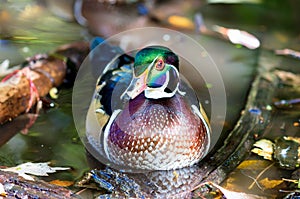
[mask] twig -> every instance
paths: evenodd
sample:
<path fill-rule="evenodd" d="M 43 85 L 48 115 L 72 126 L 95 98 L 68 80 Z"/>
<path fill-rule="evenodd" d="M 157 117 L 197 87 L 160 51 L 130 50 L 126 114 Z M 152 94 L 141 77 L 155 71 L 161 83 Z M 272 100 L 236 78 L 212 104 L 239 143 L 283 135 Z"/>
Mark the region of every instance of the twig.
<path fill-rule="evenodd" d="M 255 180 L 248 188 L 248 189 L 252 189 L 254 185 L 261 176 L 269 169 L 274 165 L 274 162 L 260 172 L 255 179 Z"/>
<path fill-rule="evenodd" d="M 249 175 L 244 173 L 244 172 L 241 171 L 242 174 L 248 177 L 254 181 L 255 182 L 252 182 L 256 184 L 258 188 L 262 190 L 262 188 L 256 178 L 253 177 Z"/>

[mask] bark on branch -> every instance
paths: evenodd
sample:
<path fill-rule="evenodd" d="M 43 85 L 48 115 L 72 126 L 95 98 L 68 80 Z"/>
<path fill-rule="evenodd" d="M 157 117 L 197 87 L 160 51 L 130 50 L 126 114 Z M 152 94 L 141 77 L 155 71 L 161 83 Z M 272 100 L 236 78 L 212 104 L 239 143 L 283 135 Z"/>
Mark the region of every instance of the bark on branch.
<path fill-rule="evenodd" d="M 66 73 L 66 65 L 64 61 L 60 59 L 51 56 L 42 61 L 39 66 L 28 66 L 18 71 L 14 74 L 8 79 L 0 83 L 0 87 L 1 91 L 0 96 L 0 123 L 3 123 L 7 121 L 11 120 L 27 110 L 25 109 L 31 108 L 30 106 L 36 102 L 38 96 L 45 96 L 53 86 L 57 86 L 61 84 L 63 80 Z M 38 95 L 32 91 L 36 88 Z M 32 103 L 29 103 L 31 99 Z"/>
<path fill-rule="evenodd" d="M 45 96 L 51 88 L 59 86 L 63 81 L 67 73 L 68 66 L 66 65 L 70 64 L 77 69 L 87 55 L 89 51 L 88 43 L 84 42 L 77 42 L 72 44 L 61 46 L 55 53 L 61 56 L 47 56 L 44 58 L 32 58 L 23 69 L 16 71 L 1 82 L 0 83 L 0 124 L 10 121 L 14 118 L 30 109 L 36 102 L 39 96 Z"/>
<path fill-rule="evenodd" d="M 9 172 L 5 172 L 0 170 L 0 182 L 3 186 L 6 194 L 6 198 L 25 198 L 32 199 L 30 198 L 51 199 L 66 199 L 79 198 L 69 190 L 65 188 L 55 185 L 49 183 L 41 180 L 32 181 L 26 180 L 23 178 L 14 173 Z"/>

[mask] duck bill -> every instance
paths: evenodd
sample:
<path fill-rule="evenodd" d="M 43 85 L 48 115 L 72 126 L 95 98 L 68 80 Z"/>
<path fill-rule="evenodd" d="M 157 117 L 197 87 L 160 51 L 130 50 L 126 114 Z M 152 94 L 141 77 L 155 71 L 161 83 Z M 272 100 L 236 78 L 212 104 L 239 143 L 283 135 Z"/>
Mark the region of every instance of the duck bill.
<path fill-rule="evenodd" d="M 136 97 L 145 90 L 147 86 L 146 84 L 146 80 L 148 72 L 148 70 L 145 71 L 145 72 L 138 77 L 134 77 L 131 82 L 127 89 L 126 90 L 123 94 L 122 97 L 133 99 Z"/>

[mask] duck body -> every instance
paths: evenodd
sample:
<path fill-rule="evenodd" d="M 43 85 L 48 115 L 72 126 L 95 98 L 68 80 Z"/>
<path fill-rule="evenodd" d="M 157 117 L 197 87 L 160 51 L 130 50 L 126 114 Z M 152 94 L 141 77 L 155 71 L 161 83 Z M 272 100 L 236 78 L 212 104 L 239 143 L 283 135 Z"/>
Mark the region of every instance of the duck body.
<path fill-rule="evenodd" d="M 201 120 L 186 103 L 182 96 L 176 94 L 173 98 L 157 100 L 158 99 L 150 100 L 145 98 L 144 94 L 141 94 L 125 105 L 124 109 L 120 112 L 112 123 L 109 130 L 109 134 L 107 138 L 107 153 L 112 160 L 120 164 L 147 170 L 168 170 L 192 165 L 200 159 L 205 153 L 204 147 L 209 145 L 203 122 Z"/>
<path fill-rule="evenodd" d="M 207 154 L 210 143 L 210 127 L 206 116 L 195 95 L 191 96 L 186 96 L 186 92 L 179 90 L 185 83 L 180 80 L 177 68 L 170 64 L 168 69 L 168 59 L 172 61 L 172 57 L 163 57 L 161 54 L 150 57 L 144 67 L 138 56 L 146 56 L 151 51 L 140 50 L 134 59 L 128 57 L 124 60 L 124 55 L 113 61 L 115 66 L 111 69 L 104 70 L 104 74 L 100 77 L 98 83 L 94 101 L 95 111 L 98 119 L 104 116 L 107 118 L 105 123 L 99 131 L 99 138 L 103 144 L 104 155 L 108 161 L 116 165 L 120 168 L 124 167 L 139 170 L 168 170 L 181 168 L 192 165 L 200 160 Z M 162 47 L 162 51 L 169 51 L 169 49 Z M 196 101 L 199 104 L 191 104 Z M 189 99 L 194 97 L 196 100 Z"/>

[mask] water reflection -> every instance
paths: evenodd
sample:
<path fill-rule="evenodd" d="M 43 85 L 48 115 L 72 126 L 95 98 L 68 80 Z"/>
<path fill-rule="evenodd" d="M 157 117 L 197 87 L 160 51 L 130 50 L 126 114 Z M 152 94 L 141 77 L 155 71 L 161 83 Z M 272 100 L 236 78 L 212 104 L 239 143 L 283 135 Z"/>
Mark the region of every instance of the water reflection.
<path fill-rule="evenodd" d="M 150 198 L 192 198 L 192 191 L 199 187 L 205 176 L 207 176 L 206 169 L 197 165 L 180 169 L 175 170 L 163 171 L 157 171 L 137 173 L 128 173 L 112 169 L 103 165 L 90 156 L 88 155 L 91 168 L 103 168 L 101 169 L 95 169 L 90 172 L 92 180 L 98 184 L 101 187 L 112 193 L 110 196 L 113 198 L 116 197 L 127 197 Z M 84 183 L 86 183 L 86 179 L 85 179 L 77 184 L 83 187 L 89 185 Z"/>

